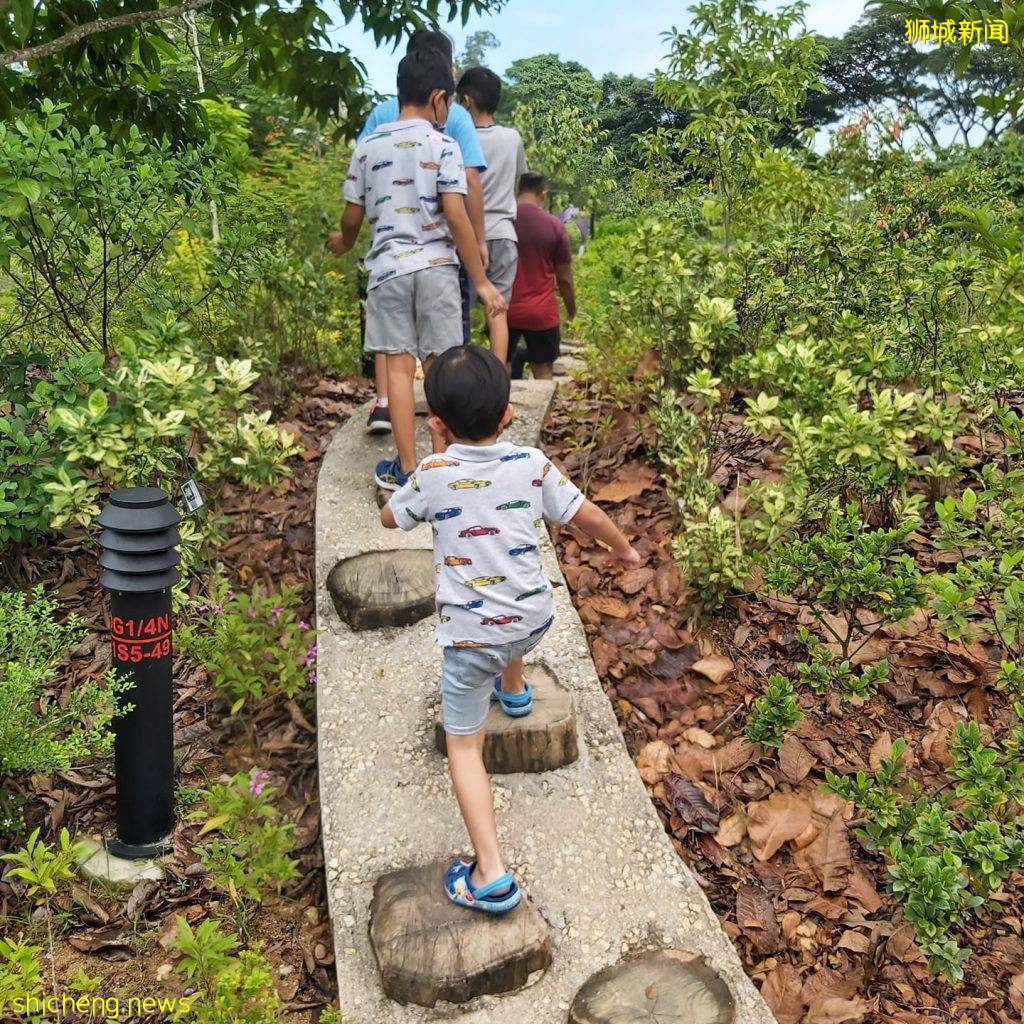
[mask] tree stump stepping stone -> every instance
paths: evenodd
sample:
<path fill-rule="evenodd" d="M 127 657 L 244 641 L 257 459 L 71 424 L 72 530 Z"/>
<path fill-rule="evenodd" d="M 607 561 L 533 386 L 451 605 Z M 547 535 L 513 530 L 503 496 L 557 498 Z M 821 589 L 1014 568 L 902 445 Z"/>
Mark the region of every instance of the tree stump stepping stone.
<path fill-rule="evenodd" d="M 435 567 L 432 549 L 401 549 L 369 552 L 345 559 L 337 563 L 328 576 L 327 587 L 339 616 L 354 630 L 366 630 L 386 627 L 411 625 L 431 614 L 435 608 Z"/>
<path fill-rule="evenodd" d="M 668 949 L 649 952 L 611 966 L 591 977 L 578 992 L 570 1008 L 568 1024 L 733 1024 L 736 1017 L 735 1002 L 726 983 L 698 954 L 681 950 Z"/>
<path fill-rule="evenodd" d="M 579 755 L 575 716 L 571 695 L 546 668 L 535 664 L 526 666 L 526 675 L 534 689 L 534 706 L 530 715 L 520 718 L 512 718 L 503 713 L 496 701 L 492 703 L 485 725 L 487 733 L 484 748 L 485 767 L 492 774 L 505 774 L 554 770 L 576 761 Z M 435 746 L 440 753 L 446 753 L 446 739 L 439 711 L 435 724 Z"/>
<path fill-rule="evenodd" d="M 383 988 L 388 997 L 400 1003 L 432 1007 L 439 1002 L 463 1003 L 482 995 L 509 992 L 523 987 L 532 973 L 546 969 L 552 961 L 551 942 L 543 920 L 527 899 L 505 916 L 492 916 L 455 905 L 447 897 L 442 886 L 447 863 L 439 862 L 400 870 L 381 877 L 375 885 L 370 910 L 370 941 L 379 966 Z"/>

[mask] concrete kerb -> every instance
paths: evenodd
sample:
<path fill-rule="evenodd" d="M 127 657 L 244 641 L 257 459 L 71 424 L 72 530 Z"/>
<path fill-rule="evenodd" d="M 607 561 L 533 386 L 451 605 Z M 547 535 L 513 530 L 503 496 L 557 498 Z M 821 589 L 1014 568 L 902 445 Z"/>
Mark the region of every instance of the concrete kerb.
<path fill-rule="evenodd" d="M 386 531 L 378 524 L 371 466 L 391 451 L 391 438 L 366 438 L 358 411 L 332 440 L 320 471 L 316 511 L 316 598 L 319 635 L 318 720 L 323 842 L 341 1002 L 347 1024 L 401 1024 L 457 1018 L 467 1024 L 564 1024 L 576 992 L 594 974 L 626 956 L 653 948 L 675 947 L 700 954 L 730 988 L 741 1024 L 773 1024 L 772 1015 L 749 979 L 699 886 L 672 848 L 631 761 L 588 652 L 585 635 L 550 543 L 543 544 L 543 564 L 555 591 L 557 618 L 536 659 L 574 696 L 580 751 L 575 763 L 543 774 L 495 776 L 494 785 L 500 834 L 510 865 L 549 927 L 554 948 L 554 964 L 517 992 L 428 1008 L 395 1004 L 384 996 L 369 938 L 369 914 L 375 881 L 388 872 L 450 857 L 468 845 L 442 757 L 433 747 L 439 659 L 430 618 L 406 627 L 354 632 L 339 618 L 326 588 L 326 578 L 338 560 L 368 551 L 430 547 L 430 531 Z M 554 389 L 550 382 L 524 381 L 513 385 L 517 418 L 508 435 L 516 442 L 535 444 Z M 420 418 L 420 451 L 427 451 L 426 427 Z"/>

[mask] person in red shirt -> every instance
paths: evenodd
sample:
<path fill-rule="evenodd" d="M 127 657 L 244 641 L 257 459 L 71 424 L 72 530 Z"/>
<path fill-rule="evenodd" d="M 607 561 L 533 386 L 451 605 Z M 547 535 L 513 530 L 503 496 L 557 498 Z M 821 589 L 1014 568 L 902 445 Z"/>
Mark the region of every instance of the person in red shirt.
<path fill-rule="evenodd" d="M 509 347 L 513 378 L 521 379 L 524 362 L 529 361 L 535 379 L 552 379 L 554 363 L 560 353 L 560 313 L 555 291 L 556 284 L 565 305 L 567 320 L 572 321 L 576 311 L 569 242 L 563 223 L 544 209 L 548 194 L 548 181 L 542 174 L 528 171 L 520 176 L 516 224 L 519 250 L 519 262 L 508 311 Z M 525 358 L 519 356 L 519 342 L 525 340 Z"/>

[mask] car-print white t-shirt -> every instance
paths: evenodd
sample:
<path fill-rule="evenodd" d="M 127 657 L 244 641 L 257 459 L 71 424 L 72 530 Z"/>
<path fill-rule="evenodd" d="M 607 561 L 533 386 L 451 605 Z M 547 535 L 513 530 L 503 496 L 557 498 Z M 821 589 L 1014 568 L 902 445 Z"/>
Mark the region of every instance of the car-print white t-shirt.
<path fill-rule="evenodd" d="M 572 519 L 585 501 L 584 496 L 538 449 L 501 442 L 484 446 L 452 444 L 445 453 L 430 455 L 423 459 L 404 487 L 390 497 L 389 505 L 400 529 L 408 530 L 428 521 L 433 529 L 437 587 L 437 642 L 445 646 L 481 647 L 511 643 L 543 630 L 554 616 L 552 591 L 541 566 L 539 544 L 544 521 L 564 523 Z"/>
<path fill-rule="evenodd" d="M 383 124 L 355 147 L 343 191 L 346 201 L 363 206 L 372 230 L 372 243 L 365 260 L 369 290 L 391 278 L 439 265 L 459 266 L 458 255 L 440 203 L 442 193 L 467 194 L 466 174 L 458 144 L 420 118 Z"/>

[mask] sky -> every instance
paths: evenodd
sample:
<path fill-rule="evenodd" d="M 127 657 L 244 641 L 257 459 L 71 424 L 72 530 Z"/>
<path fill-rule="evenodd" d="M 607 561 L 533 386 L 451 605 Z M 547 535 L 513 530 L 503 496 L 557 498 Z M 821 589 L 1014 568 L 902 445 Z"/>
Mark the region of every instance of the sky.
<path fill-rule="evenodd" d="M 491 30 L 502 45 L 488 54 L 488 64 L 500 73 L 515 59 L 553 51 L 564 59 L 578 60 L 598 76 L 607 73 L 647 75 L 653 71 L 667 50 L 661 33 L 686 23 L 688 3 L 651 0 L 623 4 L 622 0 L 509 0 L 499 14 L 472 18 L 464 28 L 457 22 L 445 27 L 455 40 L 457 53 L 467 36 L 480 29 Z M 340 45 L 346 46 L 367 66 L 371 86 L 385 93 L 393 92 L 397 64 L 405 45 L 396 53 L 387 48 L 379 50 L 358 23 L 344 25 L 339 14 L 330 35 Z M 840 35 L 863 13 L 864 0 L 811 0 L 807 15 L 808 29 L 830 35 Z"/>

